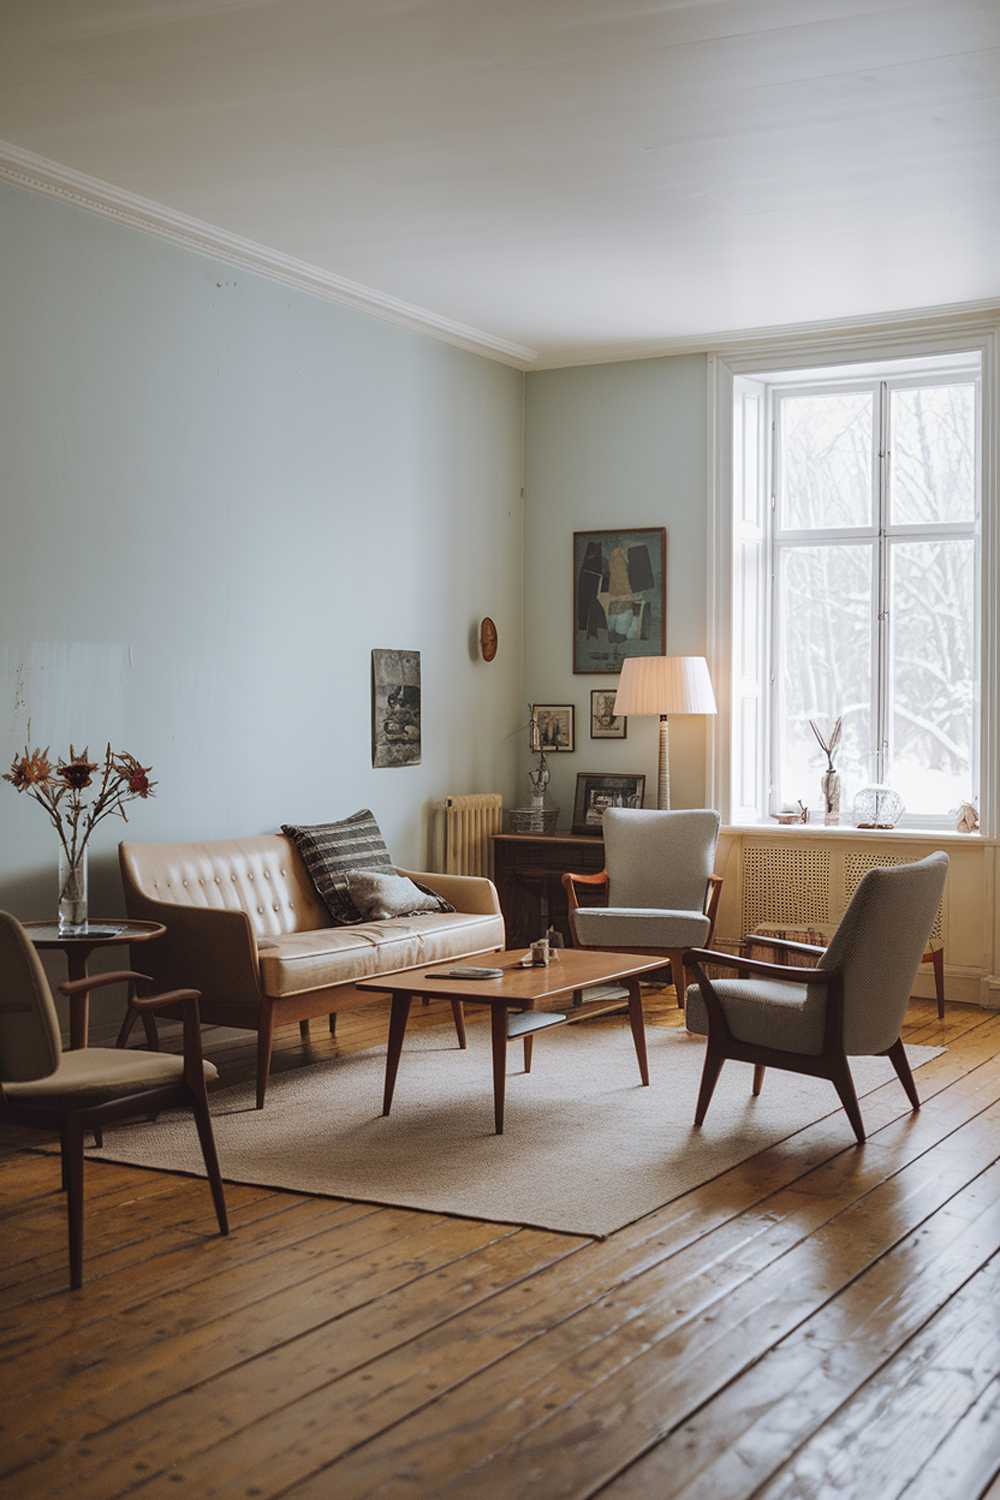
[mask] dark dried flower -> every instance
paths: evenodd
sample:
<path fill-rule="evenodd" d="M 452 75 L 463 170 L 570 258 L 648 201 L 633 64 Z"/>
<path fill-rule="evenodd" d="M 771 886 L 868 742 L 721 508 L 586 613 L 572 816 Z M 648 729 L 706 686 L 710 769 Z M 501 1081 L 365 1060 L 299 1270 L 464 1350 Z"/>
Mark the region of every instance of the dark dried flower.
<path fill-rule="evenodd" d="M 68 761 L 60 761 L 56 772 L 67 786 L 76 791 L 83 790 L 91 784 L 93 773 L 97 768 L 97 763 L 89 761 L 89 749 L 85 749 L 82 753 L 77 753 L 71 743 Z"/>
<path fill-rule="evenodd" d="M 123 752 L 115 758 L 115 767 L 120 779 L 125 785 L 132 796 L 145 799 L 152 795 L 155 783 L 148 778 L 152 767 L 144 767 L 133 755 Z"/>

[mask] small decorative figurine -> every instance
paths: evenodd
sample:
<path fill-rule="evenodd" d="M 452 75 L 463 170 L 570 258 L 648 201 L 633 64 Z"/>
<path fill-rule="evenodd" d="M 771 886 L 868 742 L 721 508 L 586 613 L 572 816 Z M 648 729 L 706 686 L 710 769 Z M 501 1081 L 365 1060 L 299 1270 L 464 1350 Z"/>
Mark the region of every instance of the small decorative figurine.
<path fill-rule="evenodd" d="M 980 827 L 978 814 L 974 804 L 968 801 L 960 803 L 956 827 L 958 832 L 971 833 L 978 832 Z"/>

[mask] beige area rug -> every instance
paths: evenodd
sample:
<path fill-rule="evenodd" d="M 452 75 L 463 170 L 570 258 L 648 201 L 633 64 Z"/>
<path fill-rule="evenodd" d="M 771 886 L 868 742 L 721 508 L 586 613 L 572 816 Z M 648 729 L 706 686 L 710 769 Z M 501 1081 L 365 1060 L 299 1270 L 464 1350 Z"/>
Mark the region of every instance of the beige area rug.
<path fill-rule="evenodd" d="M 505 1135 L 494 1135 L 489 1027 L 470 1024 L 468 1051 L 458 1050 L 450 1026 L 413 1028 L 402 1055 L 391 1117 L 380 1115 L 385 1055 L 383 1047 L 272 1075 L 264 1111 L 255 1110 L 252 1082 L 213 1093 L 210 1100 L 223 1176 L 232 1181 L 603 1237 L 828 1115 L 840 1115 L 834 1126 L 846 1147 L 854 1139 L 830 1083 L 769 1070 L 762 1095 L 752 1099 L 750 1066 L 729 1061 L 724 1067 L 705 1126 L 697 1132 L 692 1125 L 705 1041 L 678 1030 L 650 1027 L 647 1033 L 652 1086 L 641 1088 L 628 1024 L 624 1021 L 559 1028 L 536 1038 L 532 1074 L 523 1074 L 521 1043 L 509 1046 Z M 87 1153 L 93 1158 L 204 1175 L 192 1118 L 164 1116 L 160 1120 L 106 1131 L 104 1150 Z M 896 1078 L 888 1060 L 870 1057 L 851 1064 L 860 1096 Z M 914 1069 L 943 1051 L 916 1045 L 907 1049 Z"/>

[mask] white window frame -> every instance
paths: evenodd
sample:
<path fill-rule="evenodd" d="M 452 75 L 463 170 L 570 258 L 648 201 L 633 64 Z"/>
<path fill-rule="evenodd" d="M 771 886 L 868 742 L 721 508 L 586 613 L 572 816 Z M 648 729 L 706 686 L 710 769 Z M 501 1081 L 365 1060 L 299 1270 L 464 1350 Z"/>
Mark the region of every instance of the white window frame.
<path fill-rule="evenodd" d="M 879 784 L 889 779 L 892 731 L 889 680 L 892 624 L 889 605 L 890 559 L 894 542 L 957 538 L 974 541 L 976 577 L 981 580 L 982 379 L 979 361 L 965 365 L 928 363 L 922 371 L 911 373 L 766 385 L 766 418 L 769 437 L 769 504 L 767 508 L 767 540 L 769 599 L 760 602 L 768 611 L 767 675 L 768 692 L 767 719 L 768 746 L 763 768 L 766 780 L 757 801 L 771 816 L 778 811 L 780 735 L 782 716 L 782 687 L 778 665 L 782 658 L 780 594 L 780 559 L 795 547 L 839 543 L 872 548 L 871 697 L 872 752 L 869 779 Z M 781 527 L 781 412 L 784 401 L 806 395 L 834 394 L 849 391 L 870 392 L 873 412 L 869 526 L 795 529 Z M 892 475 L 891 392 L 957 383 L 974 385 L 976 394 L 975 471 L 975 514 L 970 522 L 890 525 L 889 508 Z M 977 586 L 974 599 L 976 719 L 981 715 L 981 587 Z M 906 813 L 900 826 L 939 828 L 950 826 L 947 809 L 935 814 Z M 971 775 L 973 797 L 979 801 L 980 743 L 974 734 Z"/>
<path fill-rule="evenodd" d="M 761 340 L 738 338 L 718 342 L 707 354 L 708 418 L 707 444 L 708 516 L 708 555 L 707 602 L 708 652 L 719 709 L 710 732 L 706 763 L 707 800 L 720 810 L 725 826 L 767 823 L 766 803 L 751 811 L 738 806 L 733 795 L 734 662 L 733 657 L 734 564 L 733 488 L 733 406 L 735 385 L 740 378 L 769 378 L 769 372 L 817 372 L 835 366 L 918 359 L 930 363 L 938 356 L 979 355 L 982 381 L 981 404 L 980 672 L 981 696 L 979 753 L 981 834 L 988 839 L 1000 838 L 1000 380 L 1000 309 L 988 308 L 955 314 L 927 312 L 924 316 L 823 326 Z"/>

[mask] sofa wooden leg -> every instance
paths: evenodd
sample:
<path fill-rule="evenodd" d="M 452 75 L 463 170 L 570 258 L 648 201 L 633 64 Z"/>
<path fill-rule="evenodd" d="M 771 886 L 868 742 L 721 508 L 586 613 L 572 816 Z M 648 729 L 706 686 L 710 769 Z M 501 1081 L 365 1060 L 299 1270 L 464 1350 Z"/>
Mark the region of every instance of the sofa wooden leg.
<path fill-rule="evenodd" d="M 766 1069 L 764 1065 L 758 1064 L 754 1066 L 754 1070 L 752 1092 L 754 1097 L 758 1097 L 761 1093 L 763 1085 Z"/>
<path fill-rule="evenodd" d="M 256 1102 L 257 1109 L 263 1109 L 272 1055 L 274 1021 L 273 1006 L 267 999 L 261 1001 L 258 1025 Z"/>
<path fill-rule="evenodd" d="M 331 1013 L 328 1018 L 329 1022 L 329 1031 L 331 1035 L 336 1035 L 337 1025 L 337 1013 Z"/>
<path fill-rule="evenodd" d="M 310 1024 L 309 1019 L 304 1019 L 299 1022 L 300 1039 L 305 1043 L 308 1044 L 310 1040 Z"/>

